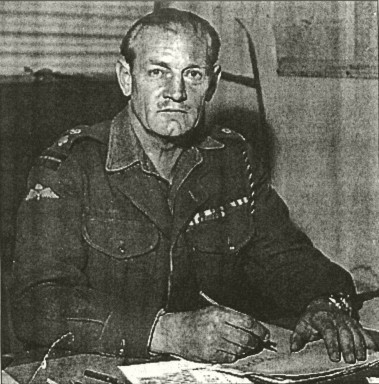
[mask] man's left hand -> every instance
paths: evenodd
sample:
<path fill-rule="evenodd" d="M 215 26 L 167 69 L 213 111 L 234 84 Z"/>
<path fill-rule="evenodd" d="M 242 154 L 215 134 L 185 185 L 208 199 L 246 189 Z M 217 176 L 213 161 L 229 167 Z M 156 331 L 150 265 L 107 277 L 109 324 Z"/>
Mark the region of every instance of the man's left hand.
<path fill-rule="evenodd" d="M 308 306 L 298 322 L 294 331 L 291 337 L 291 352 L 295 352 L 301 350 L 308 342 L 323 338 L 330 360 L 334 362 L 340 361 L 341 357 L 341 353 L 346 363 L 355 363 L 357 360 L 362 361 L 366 359 L 366 349 L 376 349 L 374 341 L 356 320 L 351 317 L 345 312 L 336 306 L 327 299 L 319 299 L 312 302 Z"/>

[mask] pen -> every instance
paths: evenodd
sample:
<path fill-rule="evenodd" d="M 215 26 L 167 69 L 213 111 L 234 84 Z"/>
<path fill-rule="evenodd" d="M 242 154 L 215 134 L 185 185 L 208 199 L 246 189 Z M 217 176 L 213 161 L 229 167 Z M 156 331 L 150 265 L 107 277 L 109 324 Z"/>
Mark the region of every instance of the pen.
<path fill-rule="evenodd" d="M 265 349 L 275 352 L 277 352 L 277 348 L 276 350 L 277 343 L 274 342 L 270 340 L 260 340 L 259 346 L 260 346 Z M 202 291 L 199 291 L 200 295 L 208 302 L 213 305 L 217 306 L 221 306 L 221 305 L 207 295 Z M 246 345 L 245 348 L 247 348 L 253 351 L 256 351 L 256 348 L 251 347 Z"/>
<path fill-rule="evenodd" d="M 262 341 L 260 344 L 263 348 L 274 352 L 277 352 L 277 343 L 274 342 L 270 340 L 266 340 L 268 341 Z"/>
<path fill-rule="evenodd" d="M 90 378 L 112 384 L 120 384 L 120 382 L 114 377 L 107 374 L 95 371 L 90 370 L 86 369 L 84 373 L 84 376 L 86 376 Z"/>

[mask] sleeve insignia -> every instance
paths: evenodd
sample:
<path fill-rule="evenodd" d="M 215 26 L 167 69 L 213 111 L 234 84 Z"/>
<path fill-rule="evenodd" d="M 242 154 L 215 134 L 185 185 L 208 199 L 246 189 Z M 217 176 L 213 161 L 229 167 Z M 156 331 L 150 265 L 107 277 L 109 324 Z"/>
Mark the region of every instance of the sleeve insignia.
<path fill-rule="evenodd" d="M 30 190 L 28 194 L 25 199 L 27 201 L 36 199 L 38 201 L 43 198 L 54 199 L 59 199 L 59 196 L 49 187 L 44 187 L 40 184 L 36 184 L 36 186 Z"/>

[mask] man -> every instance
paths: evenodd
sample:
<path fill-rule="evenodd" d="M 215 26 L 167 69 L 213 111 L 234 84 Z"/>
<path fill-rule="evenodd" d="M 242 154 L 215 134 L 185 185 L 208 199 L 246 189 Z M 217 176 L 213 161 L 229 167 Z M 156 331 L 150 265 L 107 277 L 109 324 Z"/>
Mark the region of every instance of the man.
<path fill-rule="evenodd" d="M 63 335 L 73 335 L 71 342 L 63 346 L 76 352 L 101 353 L 128 356 L 147 356 L 151 354 L 173 354 L 197 361 L 230 362 L 248 354 L 259 352 L 270 333 L 258 320 L 273 321 L 293 317 L 299 318 L 291 340 L 292 351 L 300 350 L 307 342 L 322 337 L 331 361 L 345 360 L 350 363 L 366 359 L 366 348 L 372 347 L 372 341 L 353 317 L 350 300 L 355 292 L 351 276 L 315 249 L 309 239 L 290 221 L 287 208 L 270 184 L 264 167 L 243 137 L 227 128 L 208 129 L 204 124 L 204 109 L 216 90 L 221 70 L 217 62 L 220 44 L 218 35 L 208 22 L 193 14 L 173 9 L 163 9 L 136 21 L 123 40 L 116 70 L 120 86 L 129 103 L 111 122 L 76 128 L 68 132 L 40 156 L 29 177 L 29 192 L 20 208 L 15 266 L 14 322 L 17 335 L 29 346 L 48 346 Z"/>

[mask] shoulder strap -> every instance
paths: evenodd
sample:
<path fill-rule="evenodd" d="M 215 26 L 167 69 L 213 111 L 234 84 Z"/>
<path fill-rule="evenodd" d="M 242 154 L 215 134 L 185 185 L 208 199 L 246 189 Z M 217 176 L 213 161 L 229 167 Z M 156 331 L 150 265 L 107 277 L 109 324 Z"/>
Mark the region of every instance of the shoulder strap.
<path fill-rule="evenodd" d="M 246 140 L 243 135 L 231 129 L 226 127 L 216 126 L 211 136 L 218 140 L 219 139 L 227 139 L 236 140 L 240 142 L 246 142 Z"/>
<path fill-rule="evenodd" d="M 36 165 L 43 166 L 56 170 L 59 169 L 60 165 L 65 161 L 70 154 L 72 148 L 76 142 L 87 139 L 95 140 L 101 143 L 106 144 L 108 140 L 110 122 L 105 122 L 92 126 L 84 125 L 80 125 L 72 129 L 63 132 L 59 138 L 38 157 Z"/>

